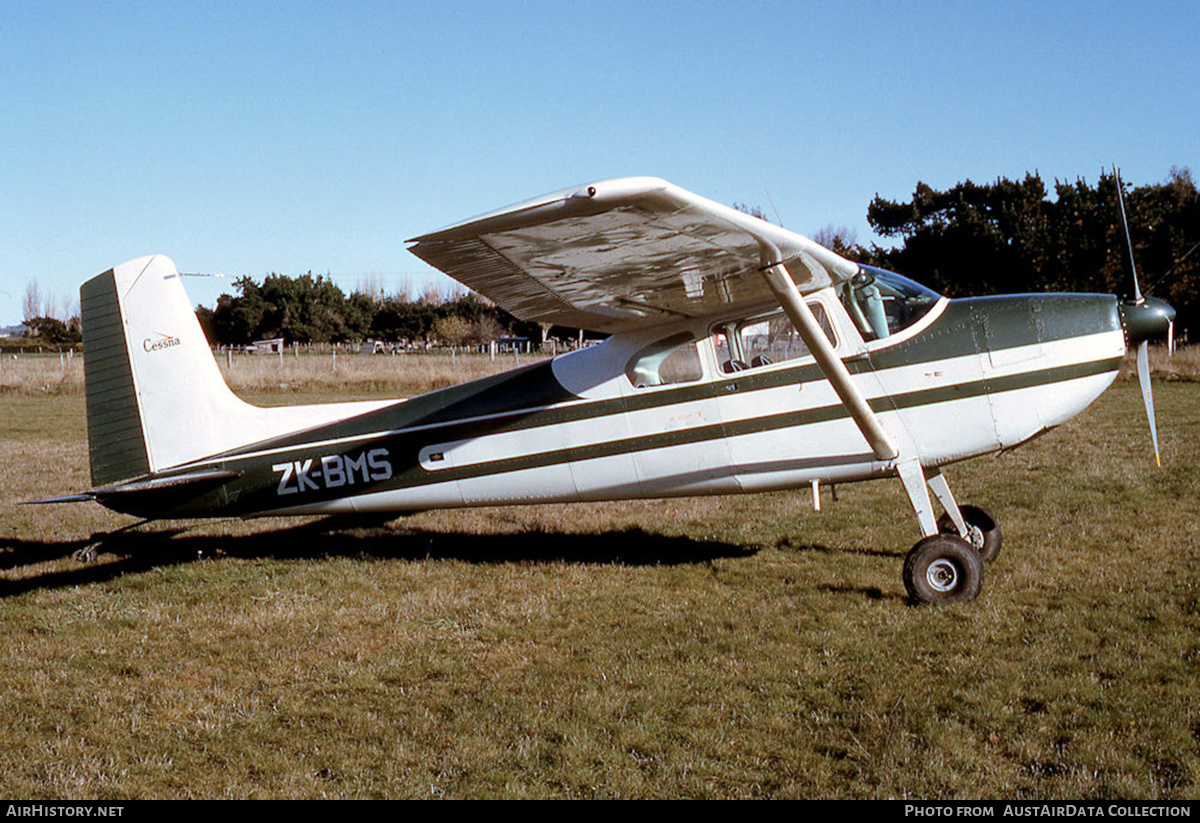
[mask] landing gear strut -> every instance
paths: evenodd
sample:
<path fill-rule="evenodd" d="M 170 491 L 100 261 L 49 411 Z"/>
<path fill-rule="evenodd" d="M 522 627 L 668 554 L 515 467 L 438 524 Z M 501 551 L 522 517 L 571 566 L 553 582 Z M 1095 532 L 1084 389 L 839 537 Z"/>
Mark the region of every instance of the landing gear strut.
<path fill-rule="evenodd" d="M 981 507 L 957 504 L 945 478 L 937 468 L 926 470 L 915 460 L 898 462 L 897 471 L 912 504 L 924 536 L 906 556 L 903 571 L 903 581 L 910 598 L 917 603 L 939 604 L 970 601 L 976 598 L 982 588 L 985 562 L 991 562 L 999 555 L 1002 537 L 999 525 L 993 516 Z M 946 512 L 941 518 L 934 522 L 930 490 Z"/>
<path fill-rule="evenodd" d="M 960 511 L 968 529 L 967 540 L 979 553 L 985 563 L 992 563 L 1000 553 L 1002 542 L 1002 533 L 998 522 L 985 508 L 969 505 L 961 505 Z M 944 514 L 938 521 L 939 532 L 943 534 L 959 534 L 949 514 Z"/>

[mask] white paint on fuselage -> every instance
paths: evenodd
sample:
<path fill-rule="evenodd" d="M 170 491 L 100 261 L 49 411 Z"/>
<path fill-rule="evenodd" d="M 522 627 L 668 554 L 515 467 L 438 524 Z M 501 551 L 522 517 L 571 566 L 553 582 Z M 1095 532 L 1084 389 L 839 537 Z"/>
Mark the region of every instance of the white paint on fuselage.
<path fill-rule="evenodd" d="M 862 434 L 848 416 L 784 427 L 770 421 L 782 415 L 841 406 L 824 379 L 748 391 L 721 391 L 671 404 L 440 443 L 434 441 L 422 451 L 422 464 L 430 473 L 543 455 L 579 453 L 579 457 L 543 466 L 482 473 L 476 476 L 290 508 L 287 513 L 326 513 L 350 511 L 400 511 L 457 506 L 657 497 L 792 488 L 819 482 L 848 482 L 891 474 L 892 464 L 874 459 Z M 994 359 L 985 352 L 863 373 L 855 377 L 867 397 L 886 405 L 886 398 L 933 390 L 948 399 L 898 410 L 879 410 L 884 428 L 917 448 L 923 465 L 935 466 L 1012 447 L 1079 413 L 1113 382 L 1115 370 L 992 393 L 979 392 L 979 381 L 1019 377 L 1123 355 L 1123 335 L 1116 331 L 1036 344 L 1033 350 Z M 598 346 L 554 360 L 554 377 L 582 398 L 555 408 L 677 390 L 681 385 L 634 389 L 623 374 L 626 360 L 648 342 L 645 335 L 617 336 Z M 644 447 L 638 444 L 660 436 L 697 437 L 697 441 Z M 625 443 L 628 450 L 587 458 L 589 449 Z M 735 386 L 739 375 L 709 375 L 704 380 Z M 765 430 L 715 436 L 717 431 L 751 429 L 762 420 Z M 793 368 L 809 361 L 799 360 L 763 369 Z M 960 398 L 953 397 L 955 386 L 975 387 Z"/>

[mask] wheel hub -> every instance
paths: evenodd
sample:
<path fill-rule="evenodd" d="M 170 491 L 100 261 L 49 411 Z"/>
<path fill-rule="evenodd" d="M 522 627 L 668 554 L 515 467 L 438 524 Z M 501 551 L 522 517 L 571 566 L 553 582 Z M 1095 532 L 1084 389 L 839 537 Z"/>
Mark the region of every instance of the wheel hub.
<path fill-rule="evenodd" d="M 977 550 L 982 550 L 985 543 L 985 536 L 982 529 L 976 525 L 968 525 L 967 541 Z"/>
<path fill-rule="evenodd" d="M 931 588 L 939 592 L 951 592 L 958 583 L 958 569 L 953 563 L 945 559 L 939 559 L 930 564 L 926 571 L 926 580 Z"/>

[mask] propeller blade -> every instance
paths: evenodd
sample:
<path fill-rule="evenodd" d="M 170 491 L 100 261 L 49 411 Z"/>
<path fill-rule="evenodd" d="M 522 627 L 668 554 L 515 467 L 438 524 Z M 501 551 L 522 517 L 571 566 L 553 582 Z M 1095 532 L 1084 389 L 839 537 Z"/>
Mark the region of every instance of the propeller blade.
<path fill-rule="evenodd" d="M 1137 373 L 1152 437 L 1157 466 L 1161 467 L 1155 415 L 1150 378 L 1150 370 L 1148 356 L 1148 341 L 1144 340 L 1139 345 L 1137 351 Z"/>
<path fill-rule="evenodd" d="M 1135 259 L 1123 197 L 1123 186 L 1118 169 L 1114 164 L 1113 169 L 1123 227 L 1129 254 L 1134 296 L 1132 300 L 1121 302 L 1122 325 L 1125 331 L 1128 345 L 1137 344 L 1136 362 L 1138 379 L 1150 428 L 1157 465 L 1161 468 L 1161 462 L 1152 392 L 1148 350 L 1149 342 L 1148 338 L 1160 334 L 1164 324 L 1168 340 L 1168 354 L 1173 349 L 1174 339 L 1173 322 L 1176 310 L 1158 298 L 1143 298 L 1138 282 Z"/>
<path fill-rule="evenodd" d="M 1141 302 L 1142 296 L 1138 282 L 1133 249 L 1123 197 L 1123 186 L 1117 166 L 1113 167 L 1123 227 L 1126 238 L 1129 253 L 1133 283 L 1134 297 L 1134 302 Z"/>

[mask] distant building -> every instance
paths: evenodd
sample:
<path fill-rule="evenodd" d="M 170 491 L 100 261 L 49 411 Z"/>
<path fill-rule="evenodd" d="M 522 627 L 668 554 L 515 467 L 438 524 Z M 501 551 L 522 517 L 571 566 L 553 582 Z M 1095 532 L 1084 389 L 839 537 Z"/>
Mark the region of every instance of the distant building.
<path fill-rule="evenodd" d="M 286 345 L 284 338 L 275 338 L 255 341 L 244 349 L 247 353 L 262 354 L 270 354 L 284 352 Z"/>
<path fill-rule="evenodd" d="M 28 332 L 27 327 L 21 324 L 9 326 L 0 328 L 0 337 L 5 338 L 18 338 L 27 336 Z"/>
<path fill-rule="evenodd" d="M 521 336 L 514 336 L 510 337 L 502 337 L 496 338 L 495 343 L 498 352 L 502 353 L 515 351 L 518 352 L 529 352 L 531 348 L 530 338 Z"/>

